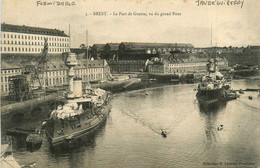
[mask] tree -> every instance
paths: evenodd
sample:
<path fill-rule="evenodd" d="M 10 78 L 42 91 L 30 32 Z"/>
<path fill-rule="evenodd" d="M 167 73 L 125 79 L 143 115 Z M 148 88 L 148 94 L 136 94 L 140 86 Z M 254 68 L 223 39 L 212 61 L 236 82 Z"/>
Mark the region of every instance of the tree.
<path fill-rule="evenodd" d="M 81 49 L 86 48 L 85 44 L 81 44 L 80 47 Z"/>

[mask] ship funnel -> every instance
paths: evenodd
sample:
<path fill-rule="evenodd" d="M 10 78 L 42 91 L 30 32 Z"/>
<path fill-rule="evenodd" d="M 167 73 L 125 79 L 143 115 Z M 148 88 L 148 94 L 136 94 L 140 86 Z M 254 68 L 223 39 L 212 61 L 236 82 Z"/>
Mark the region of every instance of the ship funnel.
<path fill-rule="evenodd" d="M 75 88 L 74 90 L 75 86 L 74 88 L 74 77 L 75 75 L 74 68 L 77 64 L 76 55 L 75 53 L 67 53 L 68 55 L 67 54 L 66 64 L 68 67 L 68 73 L 67 73 L 69 81 L 69 92 L 67 96 L 69 98 L 73 98 L 75 97 L 74 92 Z"/>
<path fill-rule="evenodd" d="M 67 66 L 73 66 L 77 65 L 77 63 L 76 54 L 74 53 L 68 53 L 68 55 L 66 61 Z"/>
<path fill-rule="evenodd" d="M 80 78 L 74 78 L 73 85 L 74 96 L 77 98 L 82 97 L 82 79 Z"/>

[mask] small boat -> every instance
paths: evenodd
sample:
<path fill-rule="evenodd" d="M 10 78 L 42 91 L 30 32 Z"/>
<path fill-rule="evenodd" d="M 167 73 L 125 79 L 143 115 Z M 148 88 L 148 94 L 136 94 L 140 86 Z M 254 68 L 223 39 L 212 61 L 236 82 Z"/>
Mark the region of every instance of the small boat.
<path fill-rule="evenodd" d="M 223 130 L 223 125 L 221 125 L 216 129 L 219 131 Z"/>
<path fill-rule="evenodd" d="M 161 134 L 163 137 L 167 137 L 167 132 L 163 130 L 162 129 Z"/>
<path fill-rule="evenodd" d="M 232 100 L 237 99 L 240 95 L 237 93 L 227 92 L 226 95 L 226 100 Z"/>
<path fill-rule="evenodd" d="M 248 96 L 248 99 L 251 100 L 254 98 L 252 96 Z"/>
<path fill-rule="evenodd" d="M 42 144 L 42 138 L 41 134 L 37 133 L 31 133 L 33 134 L 29 134 L 26 139 L 26 145 L 27 147 L 36 148 L 40 148 Z"/>
<path fill-rule="evenodd" d="M 13 154 L 9 146 L 9 144 L 1 144 L 1 165 L 0 167 L 5 168 L 21 168 L 21 167 L 18 163 L 13 156 Z"/>
<path fill-rule="evenodd" d="M 239 91 L 240 94 L 244 94 L 244 92 L 241 88 Z"/>
<path fill-rule="evenodd" d="M 22 165 L 21 168 L 35 168 L 36 166 L 36 162 L 34 162 L 24 165 Z"/>

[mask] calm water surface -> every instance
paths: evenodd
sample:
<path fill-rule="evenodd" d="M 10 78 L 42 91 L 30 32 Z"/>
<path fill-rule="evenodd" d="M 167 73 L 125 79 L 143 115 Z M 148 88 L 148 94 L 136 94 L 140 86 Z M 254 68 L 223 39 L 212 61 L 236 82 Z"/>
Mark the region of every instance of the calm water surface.
<path fill-rule="evenodd" d="M 67 148 L 58 148 L 54 150 L 50 150 L 48 142 L 44 142 L 40 149 L 32 152 L 26 150 L 24 146 L 18 147 L 16 144 L 14 156 L 20 164 L 24 164 L 32 162 L 36 162 L 38 167 L 60 167 L 64 168 L 69 167 L 87 167 L 102 168 L 107 167 L 111 168 L 124 167 L 168 167 L 187 168 L 208 167 L 202 164 L 217 162 L 230 163 L 249 162 L 255 164 L 254 166 L 260 166 L 260 99 L 256 92 L 248 92 L 241 96 L 238 100 L 234 100 L 209 111 L 205 111 L 199 108 L 196 99 L 194 89 L 197 85 L 176 85 L 117 94 L 112 101 L 112 110 L 106 122 L 94 133 L 81 139 L 76 145 L 67 146 Z M 248 88 L 259 88 L 259 81 L 255 80 L 241 80 L 232 82 L 233 89 Z M 167 130 L 168 134 L 168 138 L 163 138 L 160 134 L 161 129 Z M 224 125 L 224 129 L 221 131 L 216 130 L 219 125 Z M 253 100 L 248 100 L 248 95 L 253 95 Z"/>

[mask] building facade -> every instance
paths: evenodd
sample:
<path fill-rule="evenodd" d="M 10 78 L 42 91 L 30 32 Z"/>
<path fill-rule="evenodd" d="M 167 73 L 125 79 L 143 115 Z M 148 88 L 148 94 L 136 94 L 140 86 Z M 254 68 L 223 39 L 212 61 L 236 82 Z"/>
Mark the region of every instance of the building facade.
<path fill-rule="evenodd" d="M 90 82 L 95 82 L 103 80 L 110 78 L 111 74 L 110 73 L 110 69 L 106 61 L 107 60 L 95 60 L 77 59 L 78 63 L 75 67 L 75 77 L 82 78 L 83 83 Z M 54 56 L 49 58 L 47 66 L 42 75 L 42 78 L 40 78 L 42 88 L 47 88 L 60 87 L 68 84 L 67 71 L 69 70 L 65 64 L 63 57 L 54 55 Z M 28 76 L 28 73 L 25 72 L 25 65 L 21 65 L 24 67 L 11 67 L 12 63 L 7 64 L 2 61 L 1 74 L 1 97 L 7 96 L 13 92 L 11 86 L 12 82 L 10 82 L 10 77 L 18 75 Z M 27 81 L 32 89 L 36 89 L 39 84 L 38 79 L 34 78 L 32 72 Z"/>
<path fill-rule="evenodd" d="M 7 24 L 3 23 L 2 25 L 1 23 L 1 53 L 4 54 L 32 54 L 39 53 L 42 51 L 44 44 L 44 39 L 47 39 L 48 45 L 48 53 L 58 53 L 69 52 L 69 36 L 64 33 L 64 31 L 62 31 L 55 29 L 50 29 L 35 27 L 23 26 Z"/>
<path fill-rule="evenodd" d="M 118 48 L 119 60 L 146 60 L 159 55 L 160 54 L 168 53 L 173 52 L 177 52 L 191 53 L 194 47 L 194 46 L 190 44 L 178 43 L 144 43 L 126 42 L 122 42 L 119 46 Z"/>
<path fill-rule="evenodd" d="M 108 60 L 108 62 L 110 69 L 112 73 L 129 72 L 137 72 L 144 71 L 146 67 L 145 66 L 145 62 L 147 61 L 143 60 Z"/>
<path fill-rule="evenodd" d="M 121 43 L 108 43 L 104 46 L 104 50 L 101 58 L 103 59 L 110 60 L 118 60 L 118 48 L 120 44 Z"/>
<path fill-rule="evenodd" d="M 207 69 L 208 59 L 206 58 L 202 59 L 194 58 L 189 58 L 191 59 L 177 60 L 177 59 L 169 61 L 167 60 L 160 60 L 150 61 L 148 64 L 148 72 L 151 73 L 173 74 L 189 74 L 205 72 Z M 227 69 L 228 65 L 228 61 L 227 60 L 223 58 L 219 58 L 219 59 L 218 63 L 217 61 L 218 69 Z"/>
<path fill-rule="evenodd" d="M 22 68 L 18 66 L 14 65 L 10 65 L 4 61 L 1 61 L 1 97 L 9 95 L 10 91 L 10 84 L 9 86 L 10 77 L 18 75 L 21 75 L 22 73 Z"/>
<path fill-rule="evenodd" d="M 106 44 L 94 44 L 91 48 L 91 53 L 93 54 L 91 54 L 94 59 L 100 59 L 102 57 L 105 47 Z"/>

